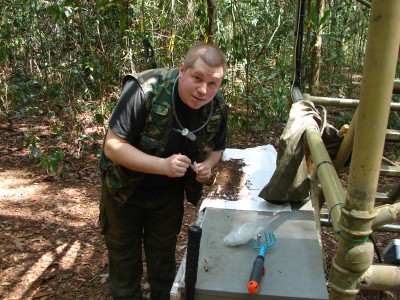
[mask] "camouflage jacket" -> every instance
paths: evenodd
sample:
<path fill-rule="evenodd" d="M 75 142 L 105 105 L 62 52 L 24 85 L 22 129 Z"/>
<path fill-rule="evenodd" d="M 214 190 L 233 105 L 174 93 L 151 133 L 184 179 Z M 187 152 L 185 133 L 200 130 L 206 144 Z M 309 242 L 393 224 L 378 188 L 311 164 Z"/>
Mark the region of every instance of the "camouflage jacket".
<path fill-rule="evenodd" d="M 172 110 L 172 106 L 174 87 L 178 74 L 178 69 L 161 68 L 163 69 L 157 69 L 149 70 L 136 75 L 129 75 L 124 78 L 123 83 L 132 78 L 138 82 L 143 92 L 146 108 L 149 113 L 143 130 L 140 135 L 139 140 L 134 146 L 148 154 L 157 156 L 161 156 L 165 150 L 169 137 L 171 133 L 174 120 L 174 115 Z M 114 163 L 103 155 L 100 158 L 99 165 L 102 175 L 102 188 L 107 189 L 108 195 L 112 196 L 121 206 L 125 203 L 140 183 L 145 174 L 140 172 L 131 172 L 128 176 L 119 164 Z M 210 113 L 210 109 L 212 109 L 211 117 L 205 128 L 196 133 L 197 137 L 195 144 L 195 161 L 203 162 L 214 149 L 215 145 L 213 140 L 220 128 L 223 114 L 226 109 L 224 100 L 221 94 L 217 93 L 213 100 L 213 106 L 209 105 L 204 106 L 203 112 L 202 121 L 206 122 Z M 184 187 L 187 200 L 195 206 L 202 195 L 202 185 L 195 180 L 195 173 L 190 172 L 185 175 L 185 180 Z"/>

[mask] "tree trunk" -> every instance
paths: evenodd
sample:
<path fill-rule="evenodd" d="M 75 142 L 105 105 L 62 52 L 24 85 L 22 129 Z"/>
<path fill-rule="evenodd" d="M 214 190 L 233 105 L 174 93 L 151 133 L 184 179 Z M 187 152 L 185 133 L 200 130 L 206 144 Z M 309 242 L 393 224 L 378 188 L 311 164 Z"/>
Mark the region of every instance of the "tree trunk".
<path fill-rule="evenodd" d="M 311 94 L 318 90 L 320 82 L 320 69 L 322 53 L 322 29 L 320 30 L 320 24 L 316 27 L 318 28 L 312 41 L 311 62 L 310 90 Z M 324 15 L 325 7 L 325 0 L 316 0 L 316 8 L 318 16 L 318 23 Z"/>
<path fill-rule="evenodd" d="M 211 43 L 213 42 L 213 29 L 215 16 L 216 8 L 216 4 L 214 0 L 207 0 L 208 20 L 208 24 L 206 30 L 206 32 L 205 41 Z"/>

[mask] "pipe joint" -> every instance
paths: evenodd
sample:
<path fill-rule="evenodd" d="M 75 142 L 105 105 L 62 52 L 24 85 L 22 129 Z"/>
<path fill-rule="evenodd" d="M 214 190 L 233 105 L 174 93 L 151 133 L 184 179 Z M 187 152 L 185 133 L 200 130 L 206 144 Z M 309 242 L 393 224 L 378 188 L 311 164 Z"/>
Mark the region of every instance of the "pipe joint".
<path fill-rule="evenodd" d="M 330 294 L 338 299 L 342 299 L 355 297 L 359 291 L 357 287 L 358 277 L 359 279 L 359 274 L 350 271 L 345 269 L 339 265 L 335 258 L 332 262 L 332 265 L 329 279 L 330 285 L 332 290 Z"/>
<path fill-rule="evenodd" d="M 362 211 L 354 209 L 349 210 L 345 207 L 342 207 L 342 212 L 339 226 L 340 230 L 344 232 L 348 235 L 355 238 L 360 237 L 365 237 L 369 236 L 372 232 L 372 227 L 373 221 L 377 213 L 375 210 L 371 213 L 367 211 Z"/>
<path fill-rule="evenodd" d="M 373 261 L 373 250 L 374 252 L 373 244 L 369 242 L 363 244 L 355 246 L 348 250 L 344 257 L 344 262 L 349 271 L 356 272 L 363 272 L 368 269 L 371 265 Z"/>

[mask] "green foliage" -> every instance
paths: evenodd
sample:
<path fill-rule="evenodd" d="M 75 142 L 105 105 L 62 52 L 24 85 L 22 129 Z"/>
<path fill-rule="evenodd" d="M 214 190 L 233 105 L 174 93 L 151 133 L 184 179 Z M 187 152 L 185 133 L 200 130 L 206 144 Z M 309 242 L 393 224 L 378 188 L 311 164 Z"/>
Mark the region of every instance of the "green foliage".
<path fill-rule="evenodd" d="M 29 157 L 34 161 L 38 162 L 38 166 L 42 169 L 46 170 L 50 174 L 55 174 L 59 176 L 64 177 L 67 173 L 67 169 L 64 163 L 65 154 L 64 150 L 60 149 L 52 151 L 50 154 L 46 154 L 39 149 L 38 144 L 40 140 L 37 136 L 33 135 L 32 136 L 25 132 L 25 146 L 29 151 Z"/>
<path fill-rule="evenodd" d="M 308 25 L 311 30 L 312 35 L 316 35 L 323 31 L 328 25 L 329 27 L 329 19 L 331 15 L 331 11 L 330 9 L 326 9 L 324 10 L 322 18 L 319 19 L 316 7 L 314 2 L 312 2 L 311 11 Z"/>
<path fill-rule="evenodd" d="M 25 117 L 46 119 L 58 142 L 68 145 L 63 154 L 81 155 L 90 150 L 90 145 L 98 139 L 88 132 L 93 127 L 105 128 L 110 115 L 119 95 L 121 78 L 127 73 L 138 72 L 154 66 L 178 67 L 190 45 L 204 40 L 209 20 L 209 12 L 205 1 L 196 2 L 146 1 L 142 8 L 142 1 L 111 0 L 81 1 L 74 0 L 54 1 L 36 1 L 6 0 L 2 6 L 0 28 L 0 119 L 10 123 Z M 292 85 L 293 70 L 292 63 L 296 15 L 292 1 L 236 1 L 216 0 L 217 9 L 215 13 L 213 42 L 222 48 L 227 57 L 229 70 L 223 86 L 223 92 L 230 107 L 229 128 L 231 132 L 244 129 L 265 132 L 270 128 L 285 122 L 290 106 L 289 96 Z M 348 96 L 356 90 L 347 74 L 360 72 L 369 11 L 351 0 L 330 2 L 319 20 L 314 3 L 309 9 L 306 16 L 306 37 L 322 34 L 323 44 L 322 74 L 321 81 L 331 93 Z M 40 152 L 35 144 L 37 140 L 30 138 L 27 147 L 31 147 L 32 157 L 40 156 L 41 166 L 50 171 L 59 169 L 64 159 L 57 150 Z M 304 48 L 303 69 L 310 65 L 309 51 L 313 45 L 305 43 Z M 147 38 L 154 50 L 154 57 L 147 57 L 142 38 Z M 337 122 L 341 122 L 348 117 L 339 114 Z"/>
<path fill-rule="evenodd" d="M 63 150 L 59 150 L 55 152 L 54 152 L 49 155 L 42 155 L 39 165 L 40 168 L 47 170 L 48 173 L 54 173 L 58 175 L 63 177 L 67 174 L 67 170 L 65 166 L 66 165 L 63 165 L 64 154 Z"/>

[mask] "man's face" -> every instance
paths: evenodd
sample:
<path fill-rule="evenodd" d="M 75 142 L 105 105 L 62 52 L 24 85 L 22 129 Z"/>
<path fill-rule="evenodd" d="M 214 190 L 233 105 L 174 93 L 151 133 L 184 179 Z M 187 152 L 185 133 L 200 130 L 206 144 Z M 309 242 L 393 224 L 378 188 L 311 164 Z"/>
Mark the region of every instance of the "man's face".
<path fill-rule="evenodd" d="M 193 67 L 192 68 L 184 69 L 183 63 L 181 66 L 179 72 L 179 83 L 178 87 L 180 96 L 183 102 L 192 109 L 198 109 L 208 103 L 213 99 L 221 85 L 223 78 L 223 67 L 210 67 L 201 59 L 197 59 Z"/>

